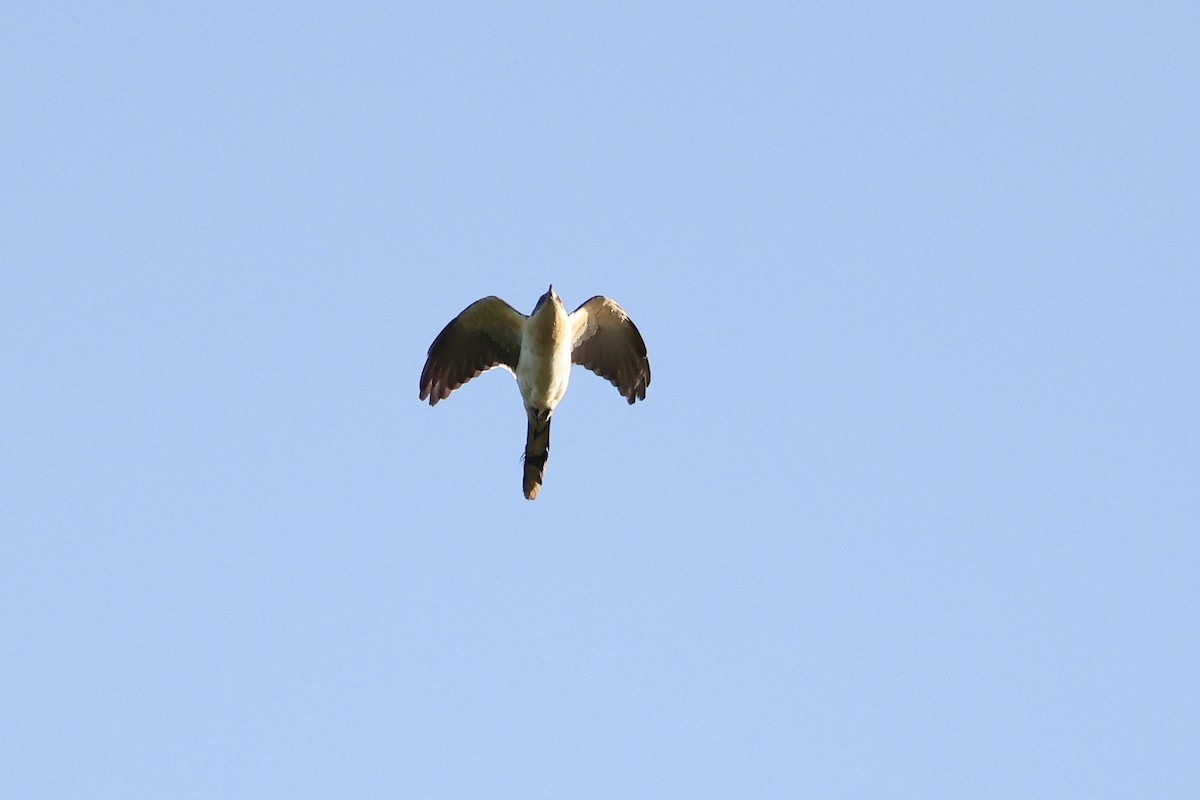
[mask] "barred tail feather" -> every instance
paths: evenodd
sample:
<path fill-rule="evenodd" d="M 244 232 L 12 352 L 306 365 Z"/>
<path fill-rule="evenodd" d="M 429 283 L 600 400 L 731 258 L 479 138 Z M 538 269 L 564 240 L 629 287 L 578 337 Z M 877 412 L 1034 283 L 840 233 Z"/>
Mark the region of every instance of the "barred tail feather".
<path fill-rule="evenodd" d="M 546 412 L 530 411 L 529 417 L 526 446 L 524 456 L 523 493 L 527 500 L 535 499 L 541 487 L 549 450 L 550 415 Z"/>

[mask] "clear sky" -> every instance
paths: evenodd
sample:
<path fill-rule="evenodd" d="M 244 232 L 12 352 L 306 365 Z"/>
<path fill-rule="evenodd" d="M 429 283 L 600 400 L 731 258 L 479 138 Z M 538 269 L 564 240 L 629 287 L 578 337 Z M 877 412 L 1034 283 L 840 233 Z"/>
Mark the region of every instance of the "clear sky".
<path fill-rule="evenodd" d="M 0 8 L 0 796 L 8 798 L 931 798 L 1192 798 L 1200 791 L 1200 7 L 1195 3 L 64 3 L 12 1 Z M 646 401 L 630 408 L 609 384 L 578 368 L 555 421 L 545 488 L 533 504 L 520 495 L 525 420 L 513 378 L 488 372 L 433 409 L 417 401 L 419 372 L 432 337 L 470 301 L 495 293 L 526 313 L 551 281 L 570 309 L 597 293 L 621 302 L 645 335 L 654 373 Z"/>

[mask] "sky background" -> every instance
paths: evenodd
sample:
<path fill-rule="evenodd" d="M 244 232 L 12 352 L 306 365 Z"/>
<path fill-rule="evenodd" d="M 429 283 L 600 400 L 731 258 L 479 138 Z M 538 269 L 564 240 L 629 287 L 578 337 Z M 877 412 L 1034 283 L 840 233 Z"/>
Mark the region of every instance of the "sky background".
<path fill-rule="evenodd" d="M 1200 7 L 1193 3 L 13 3 L 0 7 L 0 797 L 23 798 L 730 798 L 1194 798 L 1200 790 L 1200 491 Z M 570 308 L 604 293 L 628 310 L 648 344 L 654 377 L 645 402 L 629 407 L 610 385 L 579 368 L 556 416 L 545 487 L 533 504 L 520 496 L 525 421 L 514 380 L 502 370 L 479 377 L 434 410 L 418 401 L 418 377 L 432 337 L 470 301 L 496 293 L 527 314 L 551 281 Z"/>

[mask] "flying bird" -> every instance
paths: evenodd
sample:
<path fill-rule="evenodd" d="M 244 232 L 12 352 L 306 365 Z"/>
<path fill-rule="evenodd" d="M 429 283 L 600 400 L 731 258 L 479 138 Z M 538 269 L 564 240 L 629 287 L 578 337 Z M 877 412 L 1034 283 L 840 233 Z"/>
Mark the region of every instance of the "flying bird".
<path fill-rule="evenodd" d="M 612 383 L 629 404 L 644 398 L 651 376 L 646 347 L 640 333 L 623 309 L 612 299 L 601 296 L 592 297 L 569 315 L 552 285 L 539 299 L 528 317 L 497 297 L 489 296 L 471 304 L 447 324 L 431 345 L 420 379 L 420 398 L 433 406 L 467 381 L 494 367 L 503 367 L 515 375 L 528 419 L 523 476 L 523 494 L 533 501 L 542 485 L 549 448 L 549 429 L 552 415 L 567 390 L 572 364 L 579 364 Z"/>

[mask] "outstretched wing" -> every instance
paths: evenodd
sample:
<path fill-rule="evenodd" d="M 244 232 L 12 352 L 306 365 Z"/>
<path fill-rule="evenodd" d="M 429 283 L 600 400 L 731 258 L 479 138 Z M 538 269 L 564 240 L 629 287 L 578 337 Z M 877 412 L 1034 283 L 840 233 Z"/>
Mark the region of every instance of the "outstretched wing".
<path fill-rule="evenodd" d="M 420 400 L 428 398 L 431 406 L 448 397 L 450 393 L 474 377 L 495 366 L 501 366 L 515 372 L 521 348 L 521 337 L 525 316 L 497 297 L 491 296 L 477 301 L 466 308 L 445 327 L 430 346 L 427 359 L 420 378 Z"/>
<path fill-rule="evenodd" d="M 573 341 L 572 362 L 581 365 L 611 382 L 630 404 L 645 397 L 646 388 L 652 378 L 645 344 L 635 325 L 616 302 L 607 297 L 596 296 L 582 304 L 570 317 Z"/>

